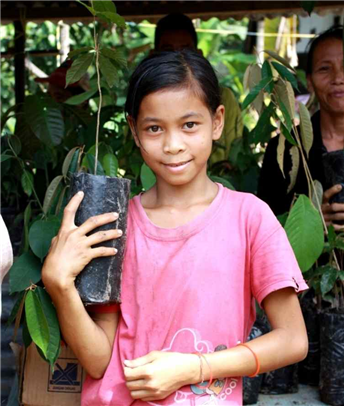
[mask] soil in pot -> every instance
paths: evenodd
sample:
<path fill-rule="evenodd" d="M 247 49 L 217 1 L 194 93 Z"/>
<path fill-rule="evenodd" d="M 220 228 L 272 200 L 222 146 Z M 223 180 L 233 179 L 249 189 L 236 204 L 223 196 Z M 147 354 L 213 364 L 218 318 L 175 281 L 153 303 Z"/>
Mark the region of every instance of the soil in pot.
<path fill-rule="evenodd" d="M 320 378 L 319 387 L 321 400 L 327 404 L 337 406 L 344 406 L 344 310 L 338 311 L 332 309 L 322 312 L 320 316 L 320 346 L 321 350 L 320 369 Z"/>
<path fill-rule="evenodd" d="M 101 243 L 100 246 L 115 247 L 118 251 L 115 256 L 97 258 L 91 261 L 78 276 L 76 280 L 76 286 L 81 298 L 85 305 L 100 304 L 120 303 L 121 284 L 122 266 L 126 241 L 127 219 L 130 190 L 130 180 L 122 178 L 109 177 L 105 176 L 97 176 L 85 173 L 76 173 L 72 175 L 70 191 L 70 197 L 74 196 L 81 189 L 84 193 L 84 197 L 76 214 L 75 223 L 78 226 L 85 222 L 89 217 L 109 212 L 115 212 L 119 213 L 119 219 L 113 222 L 97 228 L 92 233 L 102 230 L 116 229 L 120 229 L 124 232 L 120 238 Z"/>

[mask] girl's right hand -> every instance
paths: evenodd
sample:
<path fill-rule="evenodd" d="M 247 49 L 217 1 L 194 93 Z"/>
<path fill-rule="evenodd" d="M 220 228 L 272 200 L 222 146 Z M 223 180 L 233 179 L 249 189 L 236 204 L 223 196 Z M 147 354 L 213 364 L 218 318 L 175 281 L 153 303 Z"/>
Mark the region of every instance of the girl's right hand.
<path fill-rule="evenodd" d="M 76 277 L 92 259 L 103 256 L 108 256 L 115 255 L 117 251 L 115 248 L 103 247 L 91 248 L 97 244 L 112 239 L 119 238 L 122 234 L 121 230 L 114 230 L 100 231 L 88 236 L 92 230 L 102 225 L 115 221 L 118 217 L 118 213 L 107 213 L 95 216 L 90 218 L 78 227 L 75 224 L 75 216 L 78 208 L 84 196 L 83 192 L 78 192 L 70 201 L 65 208 L 61 226 L 57 236 L 53 238 L 48 255 L 45 260 L 42 270 L 42 280 L 49 293 L 55 290 L 59 291 L 71 288 L 74 288 L 74 281 Z"/>

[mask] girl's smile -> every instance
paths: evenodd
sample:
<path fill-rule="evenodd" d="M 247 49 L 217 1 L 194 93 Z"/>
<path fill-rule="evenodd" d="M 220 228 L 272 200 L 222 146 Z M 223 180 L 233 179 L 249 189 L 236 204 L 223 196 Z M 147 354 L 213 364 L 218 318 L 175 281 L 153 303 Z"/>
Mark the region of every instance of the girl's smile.
<path fill-rule="evenodd" d="M 191 183 L 196 179 L 206 179 L 207 162 L 212 149 L 212 141 L 220 138 L 222 130 L 224 108 L 220 105 L 214 116 L 209 110 L 202 99 L 200 90 L 188 86 L 180 89 L 167 89 L 149 94 L 141 102 L 135 129 L 132 125 L 136 143 L 141 150 L 142 155 L 146 163 L 155 173 L 157 177 L 157 184 L 164 183 L 175 186 L 185 185 Z"/>

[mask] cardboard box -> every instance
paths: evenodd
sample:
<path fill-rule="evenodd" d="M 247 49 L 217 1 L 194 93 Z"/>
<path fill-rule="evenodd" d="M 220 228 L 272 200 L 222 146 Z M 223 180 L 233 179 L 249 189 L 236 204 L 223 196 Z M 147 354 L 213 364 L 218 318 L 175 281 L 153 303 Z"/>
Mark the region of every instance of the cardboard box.
<path fill-rule="evenodd" d="M 22 384 L 21 401 L 24 406 L 80 406 L 82 385 L 85 377 L 85 372 L 69 347 L 61 346 L 61 353 L 55 364 L 54 372 L 52 372 L 50 365 L 42 359 L 38 353 L 35 345 L 31 344 L 26 353 L 24 360 L 22 379 Z"/>

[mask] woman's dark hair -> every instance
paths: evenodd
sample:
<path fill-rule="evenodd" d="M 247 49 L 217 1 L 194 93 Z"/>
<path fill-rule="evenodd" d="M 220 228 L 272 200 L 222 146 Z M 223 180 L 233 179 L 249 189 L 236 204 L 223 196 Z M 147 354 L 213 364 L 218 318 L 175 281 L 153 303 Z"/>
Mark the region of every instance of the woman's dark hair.
<path fill-rule="evenodd" d="M 338 39 L 343 42 L 343 26 L 341 25 L 336 25 L 325 31 L 321 33 L 316 37 L 309 42 L 308 47 L 308 56 L 307 60 L 306 73 L 307 75 L 312 73 L 313 65 L 313 56 L 316 48 L 324 41 L 328 39 Z"/>
<path fill-rule="evenodd" d="M 142 61 L 135 70 L 130 79 L 127 98 L 124 111 L 136 121 L 139 111 L 140 105 L 144 97 L 155 92 L 166 89 L 178 89 L 188 87 L 201 97 L 210 112 L 215 113 L 217 108 L 221 103 L 219 84 L 215 73 L 209 62 L 202 56 L 195 51 L 188 50 L 164 52 L 153 54 Z"/>
<path fill-rule="evenodd" d="M 193 40 L 195 48 L 196 50 L 198 41 L 197 38 L 197 34 L 194 26 L 191 19 L 187 16 L 181 13 L 171 13 L 158 21 L 155 32 L 155 49 L 158 49 L 162 35 L 167 31 L 177 31 L 182 30 L 188 32 L 191 36 Z"/>

